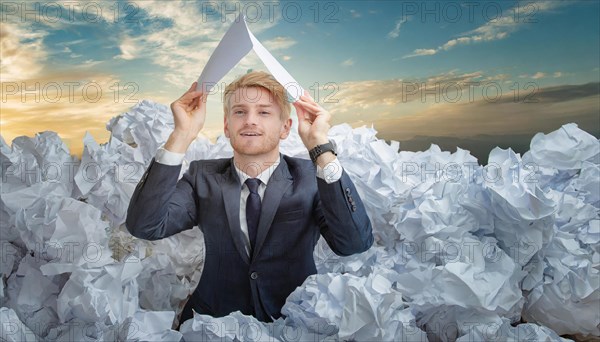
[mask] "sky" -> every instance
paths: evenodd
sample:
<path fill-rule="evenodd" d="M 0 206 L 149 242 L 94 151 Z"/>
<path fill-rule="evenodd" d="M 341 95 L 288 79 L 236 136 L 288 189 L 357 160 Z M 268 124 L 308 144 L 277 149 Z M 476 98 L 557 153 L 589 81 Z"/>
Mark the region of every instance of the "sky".
<path fill-rule="evenodd" d="M 81 155 L 84 135 L 88 131 L 100 144 L 110 137 L 106 122 L 146 99 L 170 105 L 198 78 L 211 54 L 239 12 L 244 14 L 253 33 L 303 87 L 307 89 L 333 115 L 332 124 L 348 123 L 354 127 L 365 125 L 376 129 L 380 138 L 400 141 L 400 149 L 424 150 L 433 142 L 454 152 L 456 145 L 471 150 L 482 159 L 492 146 L 511 147 L 523 153 L 536 132 L 550 132 L 571 121 L 598 138 L 600 134 L 600 2 L 593 0 L 573 1 L 242 1 L 104 1 L 0 2 L 0 63 L 1 97 L 0 132 L 6 143 L 21 135 L 32 136 L 41 131 L 54 130 L 69 146 L 72 154 Z M 222 98 L 218 87 L 208 101 L 207 121 L 202 133 L 212 139 L 223 133 Z M 251 52 L 221 80 L 227 83 L 250 70 L 267 70 L 259 58 Z"/>

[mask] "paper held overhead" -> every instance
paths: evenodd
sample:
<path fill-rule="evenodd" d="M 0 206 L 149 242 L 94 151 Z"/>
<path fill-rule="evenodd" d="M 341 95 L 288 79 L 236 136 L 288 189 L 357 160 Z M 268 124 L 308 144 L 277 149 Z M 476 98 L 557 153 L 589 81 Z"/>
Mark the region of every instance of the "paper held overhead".
<path fill-rule="evenodd" d="M 213 53 L 198 79 L 197 90 L 204 90 L 204 92 L 208 92 L 245 56 L 252 50 L 254 51 L 277 81 L 283 85 L 287 91 L 290 98 L 295 102 L 304 92 L 303 88 L 260 42 L 252 33 L 249 29 L 246 22 L 245 16 L 240 14 L 226 33 Z"/>

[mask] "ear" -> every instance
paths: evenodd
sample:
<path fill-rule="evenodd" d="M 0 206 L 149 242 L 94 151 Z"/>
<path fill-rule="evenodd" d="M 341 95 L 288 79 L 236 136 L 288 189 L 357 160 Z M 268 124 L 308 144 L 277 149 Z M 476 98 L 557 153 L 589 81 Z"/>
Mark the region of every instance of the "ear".
<path fill-rule="evenodd" d="M 288 137 L 289 134 L 291 129 L 292 124 L 292 120 L 291 117 L 286 120 L 283 123 L 281 127 L 280 134 L 280 139 L 282 140 Z"/>
<path fill-rule="evenodd" d="M 224 133 L 227 138 L 230 138 L 230 134 L 228 124 L 228 116 L 226 113 L 224 116 Z"/>

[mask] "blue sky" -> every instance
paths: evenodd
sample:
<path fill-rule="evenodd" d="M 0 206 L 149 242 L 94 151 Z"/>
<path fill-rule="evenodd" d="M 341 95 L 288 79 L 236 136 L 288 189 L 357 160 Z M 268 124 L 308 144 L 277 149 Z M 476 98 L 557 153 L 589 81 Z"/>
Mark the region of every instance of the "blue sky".
<path fill-rule="evenodd" d="M 144 99 L 170 104 L 200 75 L 205 63 L 234 18 L 236 9 L 248 15 L 250 28 L 257 37 L 305 88 L 318 89 L 323 106 L 334 114 L 334 124 L 347 122 L 354 126 L 373 125 L 383 138 L 404 141 L 416 136 L 468 138 L 483 134 L 497 136 L 499 144 L 503 138 L 515 134 L 532 136 L 536 132 L 553 130 L 568 122 L 575 122 L 595 135 L 600 134 L 599 120 L 600 1 L 444 1 L 324 1 L 239 2 L 117 1 L 83 2 L 56 1 L 52 2 L 2 2 L 1 25 L 2 137 L 8 141 L 19 135 L 31 135 L 44 130 L 57 131 L 72 148 L 73 153 L 80 153 L 83 135 L 88 130 L 101 142 L 108 139 L 105 122 Z M 222 132 L 221 99 L 216 95 L 209 98 L 209 117 L 204 134 L 213 138 Z M 226 83 L 249 69 L 265 69 L 252 52 L 224 78 Z M 33 90 L 24 94 L 23 86 Z M 66 96 L 71 89 L 74 97 Z"/>

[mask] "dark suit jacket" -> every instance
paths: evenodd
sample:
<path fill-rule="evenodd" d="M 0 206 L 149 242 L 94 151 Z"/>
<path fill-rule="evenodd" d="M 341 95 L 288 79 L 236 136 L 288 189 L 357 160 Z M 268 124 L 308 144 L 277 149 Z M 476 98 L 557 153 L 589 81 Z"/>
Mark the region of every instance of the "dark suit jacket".
<path fill-rule="evenodd" d="M 311 161 L 282 155 L 281 162 L 270 178 L 263 198 L 255 248 L 251 257 L 246 254 L 240 225 L 239 212 L 241 185 L 233 165 L 233 159 L 200 160 L 192 162 L 181 180 L 177 181 L 181 166 L 168 166 L 152 161 L 135 190 L 128 209 L 126 225 L 130 233 L 139 238 L 151 240 L 162 239 L 197 225 L 204 233 L 206 256 L 203 272 L 198 286 L 184 309 L 182 320 L 191 317 L 191 308 L 200 313 L 220 317 L 237 310 L 265 321 L 281 317 L 280 310 L 289 294 L 310 275 L 316 273 L 313 251 L 321 233 L 335 254 L 348 255 L 368 250 L 373 242 L 371 225 L 362 202 L 347 174 L 343 172 L 340 180 L 330 184 L 316 177 L 316 169 Z"/>

